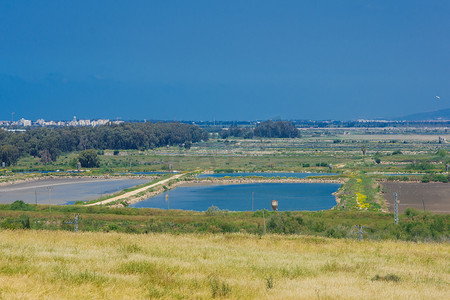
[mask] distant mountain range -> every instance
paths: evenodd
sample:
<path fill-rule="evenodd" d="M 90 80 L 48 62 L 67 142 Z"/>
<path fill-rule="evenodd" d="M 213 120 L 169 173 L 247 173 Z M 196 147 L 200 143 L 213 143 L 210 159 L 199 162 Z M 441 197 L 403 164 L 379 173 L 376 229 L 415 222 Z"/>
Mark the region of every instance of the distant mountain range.
<path fill-rule="evenodd" d="M 393 118 L 390 120 L 401 120 L 412 121 L 433 120 L 450 120 L 450 108 L 446 109 L 445 109 L 428 112 L 418 113 L 408 115 L 400 117 Z"/>

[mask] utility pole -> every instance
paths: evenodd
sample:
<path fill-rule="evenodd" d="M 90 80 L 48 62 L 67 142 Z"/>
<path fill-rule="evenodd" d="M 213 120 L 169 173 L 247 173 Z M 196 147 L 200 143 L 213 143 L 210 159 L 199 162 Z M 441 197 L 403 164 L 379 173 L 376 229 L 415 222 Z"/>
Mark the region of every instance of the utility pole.
<path fill-rule="evenodd" d="M 12 118 L 11 116 L 11 127 L 13 124 L 13 117 L 15 113 L 13 111 L 11 114 Z"/>
<path fill-rule="evenodd" d="M 423 209 L 424 213 L 425 211 L 425 205 L 424 200 L 422 197 Z"/>
<path fill-rule="evenodd" d="M 358 225 L 359 229 L 358 234 L 359 232 L 359 241 L 362 241 L 363 239 L 363 232 L 364 234 L 363 230 L 364 226 L 360 225 Z"/>
<path fill-rule="evenodd" d="M 79 216 L 77 213 L 75 216 L 75 218 L 73 222 L 63 222 L 66 224 L 73 224 L 74 226 L 74 232 L 78 232 Z"/>
<path fill-rule="evenodd" d="M 35 204 L 37 205 L 38 204 L 37 195 L 37 190 L 35 190 Z"/>
<path fill-rule="evenodd" d="M 49 192 L 49 211 L 51 214 L 51 192 L 53 188 L 54 187 L 48 186 L 47 188 Z"/>
<path fill-rule="evenodd" d="M 395 201 L 394 205 L 395 203 L 395 211 L 394 220 L 396 225 L 398 225 L 399 220 L 398 213 L 398 203 L 399 205 L 398 195 L 396 191 L 394 194 L 395 200 L 393 201 Z"/>

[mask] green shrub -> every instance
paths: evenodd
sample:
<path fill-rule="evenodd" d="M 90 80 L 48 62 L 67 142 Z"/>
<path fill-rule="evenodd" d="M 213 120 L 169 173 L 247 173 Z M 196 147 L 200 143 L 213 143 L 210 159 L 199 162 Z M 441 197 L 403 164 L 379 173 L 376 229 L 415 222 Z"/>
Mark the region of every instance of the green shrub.
<path fill-rule="evenodd" d="M 387 281 L 398 282 L 402 279 L 400 277 L 394 274 L 389 274 L 385 276 L 381 276 L 377 274 L 370 280 L 375 281 Z"/>
<path fill-rule="evenodd" d="M 31 211 L 35 210 L 35 207 L 29 204 L 28 204 L 21 200 L 17 200 L 10 205 L 9 209 L 12 210 L 27 211 Z"/>
<path fill-rule="evenodd" d="M 25 215 L 21 215 L 20 217 L 16 219 L 14 218 L 8 218 L 0 224 L 0 227 L 6 229 L 30 229 L 31 227 L 30 221 L 29 217 Z"/>
<path fill-rule="evenodd" d="M 301 227 L 303 223 L 303 219 L 300 217 L 296 218 L 292 216 L 290 212 L 277 212 L 272 215 L 267 225 L 269 231 L 273 233 L 277 233 L 292 234 L 301 232 Z"/>
<path fill-rule="evenodd" d="M 221 297 L 225 297 L 230 294 L 232 290 L 230 285 L 223 281 L 221 282 L 218 280 L 216 276 L 210 276 L 209 282 L 212 294 L 212 298 Z"/>
<path fill-rule="evenodd" d="M 427 170 L 431 170 L 435 167 L 434 166 L 428 163 L 424 162 L 419 162 L 421 163 L 413 163 L 408 166 L 407 165 L 407 169 L 419 170 L 423 171 Z"/>

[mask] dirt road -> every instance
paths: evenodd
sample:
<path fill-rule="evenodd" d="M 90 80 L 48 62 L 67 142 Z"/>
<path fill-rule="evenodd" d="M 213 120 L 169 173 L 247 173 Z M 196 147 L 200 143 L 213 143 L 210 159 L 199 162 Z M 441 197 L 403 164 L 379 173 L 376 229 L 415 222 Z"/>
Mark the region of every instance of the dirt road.
<path fill-rule="evenodd" d="M 103 205 L 119 200 L 125 199 L 140 193 L 157 186 L 162 185 L 166 183 L 171 180 L 176 179 L 181 177 L 186 174 L 178 174 L 171 177 L 145 187 L 132 191 L 126 193 L 118 196 L 101 201 L 94 203 L 86 205 L 86 206 Z"/>

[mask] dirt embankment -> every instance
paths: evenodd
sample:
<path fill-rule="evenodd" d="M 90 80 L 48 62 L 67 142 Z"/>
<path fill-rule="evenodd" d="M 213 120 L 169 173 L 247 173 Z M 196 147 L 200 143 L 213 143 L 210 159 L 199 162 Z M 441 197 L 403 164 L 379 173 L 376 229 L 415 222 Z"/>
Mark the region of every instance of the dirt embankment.
<path fill-rule="evenodd" d="M 342 184 L 346 182 L 341 179 L 320 179 L 316 178 L 312 179 L 304 178 L 289 178 L 285 179 L 273 178 L 220 178 L 206 178 L 204 179 L 198 179 L 189 181 L 185 181 L 180 184 L 180 186 L 196 186 L 216 184 L 220 184 L 224 185 L 229 184 L 239 184 L 262 183 L 333 183 Z"/>

